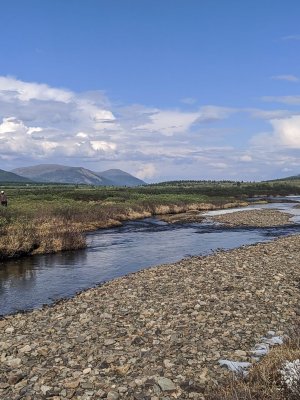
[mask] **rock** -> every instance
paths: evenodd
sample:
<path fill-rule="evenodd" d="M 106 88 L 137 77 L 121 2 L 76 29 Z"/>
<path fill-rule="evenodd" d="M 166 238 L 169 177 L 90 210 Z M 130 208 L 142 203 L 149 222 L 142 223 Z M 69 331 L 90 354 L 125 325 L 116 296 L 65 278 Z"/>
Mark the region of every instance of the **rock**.
<path fill-rule="evenodd" d="M 30 345 L 26 345 L 21 348 L 19 350 L 20 353 L 27 353 L 31 351 L 31 349 Z"/>
<path fill-rule="evenodd" d="M 260 358 L 254 353 L 264 353 L 268 346 L 279 345 L 295 322 L 295 309 L 299 308 L 299 294 L 300 236 L 296 235 L 269 242 L 227 251 L 219 251 L 212 255 L 203 257 L 191 257 L 172 264 L 147 269 L 108 282 L 55 305 L 24 314 L 13 315 L 6 318 L 1 331 L 0 346 L 0 398 L 15 400 L 22 397 L 26 400 L 53 398 L 86 400 L 110 398 L 129 399 L 139 398 L 157 400 L 177 398 L 181 400 L 205 398 L 210 387 L 228 376 L 228 371 L 218 365 L 218 360 L 252 361 Z M 13 327 L 13 334 L 4 330 Z"/>
<path fill-rule="evenodd" d="M 119 393 L 118 393 L 114 391 L 109 391 L 111 392 L 108 392 L 107 396 L 107 400 L 118 400 L 120 398 Z"/>
<path fill-rule="evenodd" d="M 247 356 L 247 352 L 246 352 L 242 350 L 237 350 L 233 353 L 238 357 L 245 357 Z"/>
<path fill-rule="evenodd" d="M 8 378 L 8 382 L 10 385 L 14 385 L 18 383 L 20 381 L 27 375 L 24 374 L 19 373 L 15 374 L 10 374 Z"/>
<path fill-rule="evenodd" d="M 163 392 L 171 392 L 176 390 L 176 387 L 172 380 L 168 378 L 163 377 L 159 377 L 155 379 L 160 388 Z"/>
<path fill-rule="evenodd" d="M 100 398 L 105 398 L 107 397 L 107 393 L 101 389 L 100 389 L 96 392 L 96 396 Z"/>
<path fill-rule="evenodd" d="M 78 379 L 74 380 L 71 380 L 64 383 L 64 387 L 68 389 L 73 389 L 78 387 L 80 382 L 80 380 Z"/>
<path fill-rule="evenodd" d="M 4 328 L 7 324 L 7 321 L 5 320 L 0 320 L 0 329 Z"/>
<path fill-rule="evenodd" d="M 52 389 L 51 387 L 46 385 L 42 385 L 41 388 L 42 393 L 45 395 L 48 394 L 46 393 Z"/>
<path fill-rule="evenodd" d="M 115 343 L 115 340 L 113 339 L 106 339 L 105 341 L 104 339 L 104 344 L 105 346 L 109 346 Z"/>
<path fill-rule="evenodd" d="M 17 368 L 21 365 L 22 361 L 20 358 L 11 358 L 13 359 L 8 359 L 6 362 L 6 364 L 12 368 Z"/>

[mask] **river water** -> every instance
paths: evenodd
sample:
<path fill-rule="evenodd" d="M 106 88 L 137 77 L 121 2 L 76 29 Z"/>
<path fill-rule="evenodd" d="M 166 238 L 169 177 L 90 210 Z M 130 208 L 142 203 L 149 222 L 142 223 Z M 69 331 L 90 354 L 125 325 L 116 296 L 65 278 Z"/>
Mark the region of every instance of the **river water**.
<path fill-rule="evenodd" d="M 228 228 L 210 221 L 210 215 L 239 210 L 235 209 L 208 212 L 206 221 L 199 223 L 179 224 L 171 225 L 163 222 L 156 218 L 148 218 L 143 220 L 128 222 L 121 227 L 97 231 L 87 235 L 88 246 L 85 250 L 70 251 L 54 254 L 29 257 L 0 264 L 0 316 L 40 307 L 46 304 L 50 304 L 60 299 L 70 297 L 82 290 L 92 287 L 105 281 L 156 265 L 174 262 L 193 255 L 206 255 L 218 249 L 228 249 L 270 240 L 283 235 L 300 233 L 300 209 L 294 208 L 295 203 L 272 203 L 265 205 L 252 205 L 241 210 L 268 208 L 274 208 L 294 214 L 293 225 L 273 228 Z M 300 197 L 293 197 L 294 202 L 300 202 Z"/>

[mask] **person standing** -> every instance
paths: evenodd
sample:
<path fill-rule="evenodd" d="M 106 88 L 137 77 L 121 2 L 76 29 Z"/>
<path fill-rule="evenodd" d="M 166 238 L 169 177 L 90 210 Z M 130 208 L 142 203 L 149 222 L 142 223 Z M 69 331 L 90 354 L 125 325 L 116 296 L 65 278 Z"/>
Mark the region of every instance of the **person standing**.
<path fill-rule="evenodd" d="M 1 205 L 7 207 L 7 197 L 5 193 L 3 192 L 5 191 L 1 191 L 0 195 L 0 199 Z"/>

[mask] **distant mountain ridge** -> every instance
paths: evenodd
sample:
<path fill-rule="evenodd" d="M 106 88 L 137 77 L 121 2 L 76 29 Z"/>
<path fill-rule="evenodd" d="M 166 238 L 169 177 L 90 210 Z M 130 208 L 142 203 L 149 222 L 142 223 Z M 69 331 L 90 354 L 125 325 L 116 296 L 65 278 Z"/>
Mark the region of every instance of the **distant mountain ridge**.
<path fill-rule="evenodd" d="M 95 172 L 96 175 L 114 182 L 116 186 L 137 186 L 146 184 L 145 182 L 141 180 L 126 172 L 119 169 L 111 169 L 101 172 Z"/>
<path fill-rule="evenodd" d="M 28 183 L 32 182 L 30 179 L 20 176 L 12 172 L 10 172 L 0 169 L 0 182 L 3 183 Z"/>
<path fill-rule="evenodd" d="M 53 164 L 42 164 L 21 168 L 15 168 L 12 172 L 22 177 L 24 177 L 36 182 L 59 183 L 84 184 L 99 186 L 136 186 L 146 184 L 143 181 L 121 170 L 113 169 L 101 172 L 94 172 L 82 167 L 71 167 L 63 165 Z"/>

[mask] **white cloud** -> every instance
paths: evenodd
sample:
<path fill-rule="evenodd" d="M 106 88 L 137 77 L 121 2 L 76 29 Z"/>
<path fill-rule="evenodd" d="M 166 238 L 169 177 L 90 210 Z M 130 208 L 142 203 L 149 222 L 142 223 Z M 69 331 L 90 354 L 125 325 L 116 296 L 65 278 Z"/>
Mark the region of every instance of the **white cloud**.
<path fill-rule="evenodd" d="M 280 75 L 272 76 L 271 79 L 276 80 L 281 80 L 291 82 L 299 82 L 299 78 L 293 75 L 289 74 L 285 75 Z"/>
<path fill-rule="evenodd" d="M 274 136 L 275 140 L 278 140 L 281 144 L 290 148 L 300 149 L 300 115 L 295 115 L 285 119 L 276 119 L 270 121 L 273 127 L 274 131 Z"/>
<path fill-rule="evenodd" d="M 169 110 L 165 111 L 158 110 L 149 117 L 150 121 L 147 123 L 136 127 L 135 130 L 143 130 L 153 132 L 158 132 L 162 134 L 167 136 L 171 136 L 177 133 L 183 133 L 187 131 L 191 126 L 199 117 L 199 112 L 185 112 Z"/>
<path fill-rule="evenodd" d="M 247 154 L 240 156 L 239 159 L 240 161 L 245 162 L 251 162 L 253 159 L 251 155 Z"/>
<path fill-rule="evenodd" d="M 221 162 L 215 162 L 213 163 L 209 163 L 209 166 L 215 169 L 219 169 L 221 170 L 229 168 L 227 167 L 229 166 L 225 163 Z"/>
<path fill-rule="evenodd" d="M 135 127 L 136 130 L 140 130 L 152 132 L 158 132 L 163 135 L 170 136 L 182 133 L 186 133 L 194 124 L 199 123 L 210 122 L 227 118 L 231 114 L 237 110 L 229 108 L 208 105 L 210 106 L 202 106 L 198 111 L 192 112 L 185 112 L 178 110 L 155 110 L 148 117 L 148 122 L 139 126 Z"/>
<path fill-rule="evenodd" d="M 166 109 L 152 108 L 140 105 L 115 106 L 100 92 L 76 93 L 69 90 L 54 88 L 43 84 L 23 82 L 13 78 L 0 77 L 0 168 L 6 169 L 38 163 L 60 163 L 70 165 L 79 165 L 99 171 L 109 168 L 120 168 L 132 173 L 143 179 L 159 180 L 174 179 L 205 179 L 230 178 L 244 179 L 260 172 L 265 174 L 277 165 L 281 172 L 283 168 L 299 168 L 299 135 L 300 117 L 295 111 L 283 110 L 238 109 L 209 105 L 198 107 L 191 112 L 184 109 Z M 252 126 L 249 122 L 249 113 L 253 117 L 270 121 L 273 131 L 260 136 L 256 135 L 252 142 L 248 143 Z M 240 117 L 247 118 L 244 131 L 242 126 L 213 124 L 241 111 L 240 116 L 234 121 L 241 124 Z M 293 105 L 300 104 L 300 96 L 287 96 L 267 98 Z M 257 125 L 266 123 L 259 121 L 252 121 L 256 130 Z"/>
<path fill-rule="evenodd" d="M 153 178 L 156 174 L 156 167 L 152 164 L 145 164 L 140 167 L 136 173 L 136 176 L 140 179 L 149 179 Z"/>
<path fill-rule="evenodd" d="M 62 89 L 52 88 L 45 84 L 31 83 L 21 81 L 16 79 L 12 77 L 0 77 L 0 97 L 6 97 L 6 99 L 8 94 L 11 100 L 15 100 L 17 99 L 22 101 L 39 100 L 43 101 L 48 100 L 66 103 L 70 102 L 73 96 L 72 92 L 67 90 Z"/>
<path fill-rule="evenodd" d="M 116 146 L 117 147 L 115 143 L 102 141 L 92 141 L 90 142 L 92 147 L 95 151 L 102 151 L 106 152 L 108 151 L 112 151 L 116 150 Z"/>

